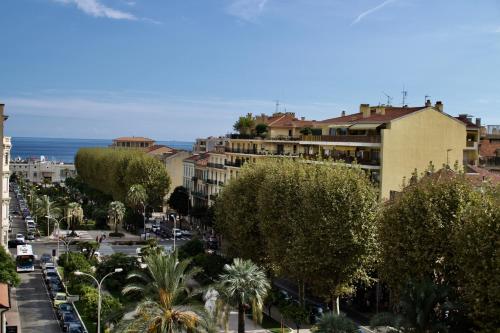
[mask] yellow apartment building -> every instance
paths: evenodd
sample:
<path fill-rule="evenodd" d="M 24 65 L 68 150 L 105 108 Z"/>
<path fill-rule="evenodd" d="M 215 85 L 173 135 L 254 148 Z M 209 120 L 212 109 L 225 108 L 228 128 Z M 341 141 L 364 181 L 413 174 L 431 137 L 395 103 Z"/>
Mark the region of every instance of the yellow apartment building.
<path fill-rule="evenodd" d="M 416 168 L 421 173 L 432 163 L 437 169 L 446 164 L 463 168 L 464 152 L 468 151 L 467 142 L 477 142 L 464 122 L 445 113 L 441 102 L 437 102 L 434 106 L 428 100 L 424 106 L 414 107 L 371 106 L 367 104 L 361 104 L 359 112 L 321 121 L 308 121 L 304 119 L 297 119 L 293 113 L 279 114 L 265 119 L 268 129 L 267 135 L 263 138 L 255 136 L 250 138 L 244 135 L 231 135 L 226 144 L 226 163 L 228 180 L 238 175 L 239 168 L 245 163 L 269 156 L 280 156 L 284 158 L 304 158 L 310 160 L 319 160 L 325 163 L 336 163 L 340 161 L 350 164 L 354 163 L 369 172 L 372 180 L 379 187 L 381 199 L 388 199 L 393 191 L 401 190 L 404 179 L 409 179 Z"/>

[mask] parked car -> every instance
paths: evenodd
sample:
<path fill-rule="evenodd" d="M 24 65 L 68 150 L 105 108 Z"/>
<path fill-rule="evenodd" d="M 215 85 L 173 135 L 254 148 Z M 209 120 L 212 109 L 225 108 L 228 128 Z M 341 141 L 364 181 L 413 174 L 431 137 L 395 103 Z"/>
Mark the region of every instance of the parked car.
<path fill-rule="evenodd" d="M 74 313 L 64 313 L 61 321 L 62 327 L 64 332 L 67 332 L 70 323 L 79 323 L 79 321 L 77 317 L 76 317 Z"/>
<path fill-rule="evenodd" d="M 35 234 L 32 232 L 28 232 L 27 236 L 26 237 L 27 240 L 35 240 Z"/>
<path fill-rule="evenodd" d="M 75 322 L 77 323 L 69 323 L 66 329 L 66 332 L 69 333 L 84 333 L 86 332 L 83 327 L 81 323 L 79 322 Z"/>
<path fill-rule="evenodd" d="M 62 292 L 58 292 L 55 297 L 53 301 L 54 303 L 54 307 L 56 307 L 57 308 L 59 304 L 66 303 L 67 301 L 67 297 L 66 293 Z"/>
<path fill-rule="evenodd" d="M 45 253 L 41 255 L 40 260 L 40 268 L 44 269 L 46 264 L 49 263 L 53 264 L 52 261 L 52 255 L 47 253 Z"/>
<path fill-rule="evenodd" d="M 74 312 L 74 310 L 73 306 L 69 303 L 61 303 L 57 308 L 57 315 L 58 319 L 61 319 L 63 314 L 63 313 L 67 312 L 72 313 Z"/>
<path fill-rule="evenodd" d="M 51 280 L 49 279 L 55 277 L 55 278 L 59 279 L 56 269 L 52 268 L 47 268 L 49 269 L 45 269 L 44 272 L 45 281 Z"/>
<path fill-rule="evenodd" d="M 48 254 L 43 254 L 51 257 L 47 257 L 43 260 L 41 260 L 41 267 L 43 270 L 44 276 L 45 274 L 45 270 L 50 268 L 54 269 L 55 267 L 53 262 L 52 261 L 52 256 Z"/>
<path fill-rule="evenodd" d="M 25 236 L 23 234 L 19 233 L 17 234 L 16 235 L 16 240 L 17 240 L 24 243 L 25 241 Z"/>
<path fill-rule="evenodd" d="M 15 248 L 19 245 L 24 245 L 26 244 L 25 241 L 17 240 L 19 239 L 15 239 L 13 240 L 9 240 L 8 243 L 8 247 L 11 248 Z"/>

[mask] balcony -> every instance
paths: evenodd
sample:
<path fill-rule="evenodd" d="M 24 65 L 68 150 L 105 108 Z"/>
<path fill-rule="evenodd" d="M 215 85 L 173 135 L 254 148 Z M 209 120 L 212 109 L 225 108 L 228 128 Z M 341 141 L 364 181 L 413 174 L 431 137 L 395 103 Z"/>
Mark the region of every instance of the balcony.
<path fill-rule="evenodd" d="M 201 192 L 195 191 L 191 191 L 191 194 L 196 197 L 204 199 L 207 199 L 208 197 L 208 195 Z"/>
<path fill-rule="evenodd" d="M 208 179 L 206 181 L 207 184 L 217 185 L 217 181 L 216 180 Z"/>
<path fill-rule="evenodd" d="M 299 156 L 299 152 L 295 152 L 280 150 L 271 150 L 263 149 L 265 150 L 249 149 L 236 149 L 226 148 L 226 152 L 233 153 L 243 154 L 262 155 L 269 155 L 290 156 Z"/>
<path fill-rule="evenodd" d="M 365 143 L 381 143 L 381 135 L 337 135 L 333 136 L 329 135 L 307 135 L 302 137 L 302 141 L 307 141 L 311 142 L 315 141 L 330 142 L 344 142 Z"/>
<path fill-rule="evenodd" d="M 190 179 L 195 182 L 198 181 L 198 177 L 194 176 Z"/>
<path fill-rule="evenodd" d="M 223 164 L 215 163 L 209 163 L 211 162 L 207 163 L 207 166 L 210 168 L 224 169 L 225 168 Z"/>
<path fill-rule="evenodd" d="M 229 161 L 225 161 L 225 165 L 227 166 L 234 167 L 240 167 L 242 166 L 244 162 L 243 162 L 239 160 L 238 160 L 234 162 Z"/>
<path fill-rule="evenodd" d="M 472 141 L 466 141 L 466 149 L 469 150 L 477 150 L 478 148 L 478 142 Z"/>
<path fill-rule="evenodd" d="M 374 158 L 371 159 L 367 158 L 358 158 L 351 156 L 341 155 L 337 155 L 333 156 L 325 155 L 312 154 L 310 155 L 303 155 L 304 159 L 317 161 L 320 160 L 338 162 L 342 161 L 347 164 L 351 164 L 355 163 L 359 165 L 376 166 L 380 166 L 380 158 Z"/>
<path fill-rule="evenodd" d="M 231 134 L 227 135 L 227 138 L 232 139 L 255 140 L 261 140 L 282 141 L 299 141 L 303 138 L 300 136 L 295 136 L 297 137 L 291 136 L 284 136 L 286 135 L 281 136 L 271 137 L 263 137 L 255 135 L 241 134 Z"/>

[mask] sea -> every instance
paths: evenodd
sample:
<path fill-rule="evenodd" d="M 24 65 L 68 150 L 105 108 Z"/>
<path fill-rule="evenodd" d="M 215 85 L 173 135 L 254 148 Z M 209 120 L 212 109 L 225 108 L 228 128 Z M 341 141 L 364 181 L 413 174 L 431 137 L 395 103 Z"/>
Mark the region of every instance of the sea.
<path fill-rule="evenodd" d="M 107 147 L 112 143 L 112 139 L 84 139 L 48 138 L 26 137 L 12 137 L 11 159 L 19 158 L 23 159 L 30 158 L 35 158 L 40 159 L 43 155 L 43 159 L 57 162 L 74 163 L 74 159 L 77 152 L 80 148 L 89 147 Z M 156 144 L 168 146 L 177 149 L 191 151 L 193 147 L 194 142 L 184 141 L 157 141 Z"/>

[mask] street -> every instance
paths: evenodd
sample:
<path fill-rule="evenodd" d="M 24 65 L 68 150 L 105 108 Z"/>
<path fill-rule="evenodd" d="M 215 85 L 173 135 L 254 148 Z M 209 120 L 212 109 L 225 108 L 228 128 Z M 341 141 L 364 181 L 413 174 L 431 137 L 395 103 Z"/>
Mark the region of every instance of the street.
<path fill-rule="evenodd" d="M 44 283 L 40 269 L 37 269 L 33 272 L 20 273 L 21 280 L 21 284 L 17 289 L 17 298 L 21 322 L 21 329 L 22 333 L 60 333 L 61 331 L 58 321 L 56 319 L 55 313 Z"/>
<path fill-rule="evenodd" d="M 48 333 L 60 333 L 61 331 L 59 324 L 56 318 L 52 304 L 43 280 L 41 270 L 36 268 L 34 272 L 26 272 L 20 273 L 21 283 L 16 289 L 17 301 L 22 333 L 37 333 L 41 332 Z M 12 231 L 9 238 L 13 239 L 17 233 L 26 234 L 26 229 L 24 221 L 21 217 L 13 217 L 12 224 Z M 15 198 L 15 194 L 11 192 L 12 199 L 10 205 L 11 211 L 16 210 L 17 201 Z M 38 251 L 34 246 L 33 249 L 34 253 L 39 257 L 43 252 Z M 16 249 L 11 249 L 11 254 L 16 255 Z"/>

